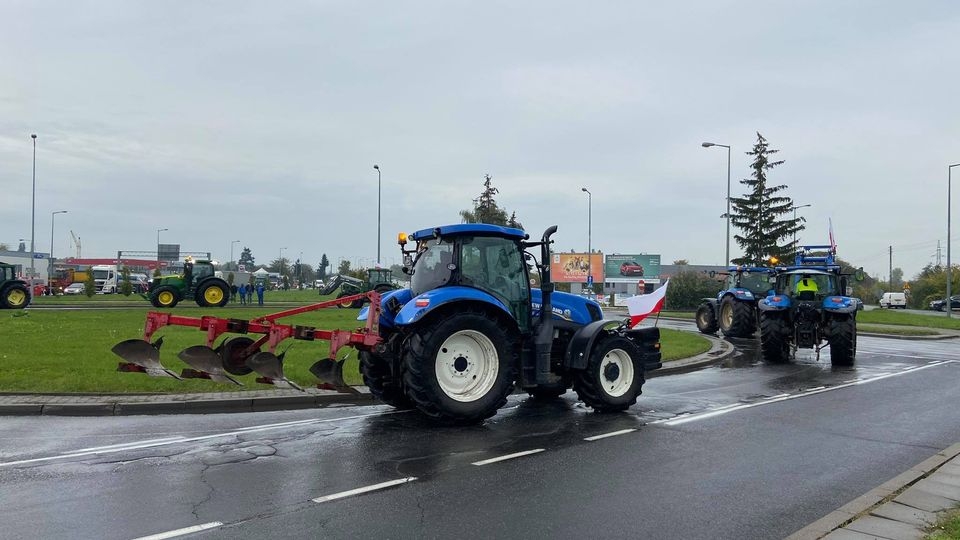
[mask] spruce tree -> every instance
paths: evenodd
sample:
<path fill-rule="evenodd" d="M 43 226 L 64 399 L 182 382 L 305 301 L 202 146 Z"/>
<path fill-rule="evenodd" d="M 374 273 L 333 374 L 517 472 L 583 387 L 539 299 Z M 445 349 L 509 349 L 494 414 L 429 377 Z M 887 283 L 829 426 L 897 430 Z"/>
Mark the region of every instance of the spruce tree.
<path fill-rule="evenodd" d="M 750 178 L 743 179 L 740 183 L 748 187 L 750 191 L 741 198 L 731 197 L 731 224 L 743 234 L 735 234 L 734 239 L 744 252 L 744 256 L 730 261 L 736 264 L 763 264 L 770 255 L 785 261 L 794 255 L 796 248 L 793 238 L 795 234 L 805 228 L 802 224 L 803 218 L 792 219 L 791 214 L 794 205 L 791 198 L 782 194 L 787 185 L 768 185 L 768 171 L 784 163 L 784 160 L 771 161 L 770 156 L 780 151 L 769 148 L 767 140 L 758 132 L 757 141 L 752 150 L 746 154 L 755 157 L 751 166 L 753 170 Z"/>
<path fill-rule="evenodd" d="M 238 264 L 241 265 L 245 265 L 245 268 L 254 268 L 255 260 L 249 247 L 244 247 L 239 257 Z"/>
<path fill-rule="evenodd" d="M 499 193 L 498 189 L 492 186 L 492 176 L 488 174 L 485 175 L 484 189 L 478 198 L 473 200 L 473 210 L 461 210 L 460 215 L 464 223 L 483 223 L 504 226 L 508 226 L 508 219 L 506 211 L 498 206 L 493 196 Z"/>
<path fill-rule="evenodd" d="M 326 270 L 327 267 L 331 265 L 326 254 L 324 253 L 318 266 L 318 279 L 324 279 L 327 277 Z"/>

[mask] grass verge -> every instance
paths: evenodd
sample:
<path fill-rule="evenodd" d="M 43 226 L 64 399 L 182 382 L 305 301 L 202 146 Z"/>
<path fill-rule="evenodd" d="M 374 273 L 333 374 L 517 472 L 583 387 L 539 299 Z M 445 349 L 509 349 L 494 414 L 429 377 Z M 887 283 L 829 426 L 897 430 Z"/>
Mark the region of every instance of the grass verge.
<path fill-rule="evenodd" d="M 948 318 L 937 315 L 923 315 L 892 310 L 884 310 L 877 309 L 866 311 L 860 311 L 857 316 L 858 323 L 874 323 L 907 326 L 913 326 L 946 329 L 960 330 L 960 321 L 956 318 Z"/>
<path fill-rule="evenodd" d="M 153 308 L 146 306 L 141 309 L 111 310 L 107 309 L 0 311 L 0 392 L 77 393 L 175 393 L 231 391 L 270 388 L 253 382 L 253 375 L 242 377 L 243 387 L 203 380 L 180 381 L 134 373 L 120 373 L 115 370 L 120 359 L 109 351 L 117 342 L 142 336 L 146 312 Z M 316 360 L 327 357 L 328 343 L 287 340 L 281 346 L 280 351 L 289 346 L 284 363 L 287 377 L 304 386 L 313 386 L 317 381 L 308 369 Z M 154 336 L 165 336 L 160 356 L 162 364 L 177 373 L 187 366 L 175 356 L 185 347 L 204 343 L 206 334 L 194 328 L 172 326 L 161 329 Z M 360 326 L 355 309 L 326 309 L 283 319 L 283 323 L 327 329 L 353 329 Z M 692 333 L 661 329 L 664 361 L 687 357 L 709 349 L 710 342 Z M 171 311 L 178 315 L 197 317 L 209 315 L 247 319 L 277 311 L 276 307 L 230 305 L 221 309 L 178 307 Z M 344 348 L 348 361 L 344 368 L 345 379 L 351 384 L 362 384 L 355 349 Z"/>
<path fill-rule="evenodd" d="M 882 325 L 862 324 L 860 324 L 858 320 L 857 331 L 876 333 L 909 336 L 920 336 L 941 335 L 937 331 L 925 328 L 911 327 L 903 327 Z"/>
<path fill-rule="evenodd" d="M 960 509 L 955 509 L 941 516 L 937 523 L 925 531 L 928 533 L 924 540 L 960 540 Z"/>

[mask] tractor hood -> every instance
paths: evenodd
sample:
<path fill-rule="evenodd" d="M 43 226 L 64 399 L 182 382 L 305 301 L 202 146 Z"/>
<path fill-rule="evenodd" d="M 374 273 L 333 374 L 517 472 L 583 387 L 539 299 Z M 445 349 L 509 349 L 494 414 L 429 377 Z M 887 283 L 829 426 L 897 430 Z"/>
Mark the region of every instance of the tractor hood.
<path fill-rule="evenodd" d="M 597 302 L 569 293 L 554 291 L 551 296 L 552 310 L 554 319 L 564 320 L 584 325 L 603 318 L 602 310 Z M 542 300 L 542 291 L 538 289 L 531 289 L 533 318 L 539 317 Z"/>

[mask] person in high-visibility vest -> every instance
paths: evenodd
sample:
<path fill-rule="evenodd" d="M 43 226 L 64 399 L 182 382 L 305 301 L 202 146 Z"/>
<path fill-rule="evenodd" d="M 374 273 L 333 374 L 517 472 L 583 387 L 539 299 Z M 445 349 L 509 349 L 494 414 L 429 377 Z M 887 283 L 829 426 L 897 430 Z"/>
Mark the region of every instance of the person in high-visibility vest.
<path fill-rule="evenodd" d="M 810 292 L 815 295 L 818 291 L 818 287 L 815 280 L 808 275 L 804 274 L 799 281 L 795 284 L 795 290 L 798 297 L 805 292 Z"/>

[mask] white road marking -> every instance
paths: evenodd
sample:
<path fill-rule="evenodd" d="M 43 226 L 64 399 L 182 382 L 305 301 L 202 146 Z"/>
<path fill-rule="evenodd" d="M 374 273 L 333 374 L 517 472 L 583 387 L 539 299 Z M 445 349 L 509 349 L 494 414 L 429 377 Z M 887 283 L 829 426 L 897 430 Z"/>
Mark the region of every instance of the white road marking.
<path fill-rule="evenodd" d="M 86 452 L 92 452 L 106 450 L 115 450 L 124 449 L 131 446 L 146 444 L 170 442 L 182 440 L 186 437 L 180 436 L 172 437 L 127 443 L 123 443 L 111 445 L 87 448 L 65 453 Z"/>
<path fill-rule="evenodd" d="M 808 392 L 820 390 L 821 390 L 827 387 L 824 386 L 820 386 L 812 388 L 806 389 L 805 388 L 804 392 Z"/>
<path fill-rule="evenodd" d="M 222 526 L 222 522 L 210 522 L 204 524 L 188 527 L 166 532 L 137 538 L 133 540 L 162 540 L 172 538 L 206 530 Z"/>
<path fill-rule="evenodd" d="M 539 449 L 536 449 L 525 451 L 515 453 L 479 461 L 471 463 L 476 466 L 481 466 L 511 459 L 533 454 L 545 451 L 544 447 Z"/>
<path fill-rule="evenodd" d="M 321 503 L 356 495 L 411 482 L 417 480 L 417 477 L 408 477 L 400 479 L 394 480 L 341 492 L 312 499 L 315 503 Z"/>
<path fill-rule="evenodd" d="M 132 442 L 127 445 L 115 445 L 108 447 L 80 450 L 53 456 L 5 462 L 0 462 L 0 468 L 4 467 L 35 463 L 40 463 L 86 456 L 112 453 L 206 440 L 247 434 L 256 432 L 274 430 L 299 425 L 310 425 L 395 414 L 407 413 L 411 411 L 386 411 L 378 413 L 326 419 L 315 419 L 247 427 L 225 432 L 208 435 L 190 437 L 172 438 L 168 440 L 156 439 L 149 441 Z"/>
<path fill-rule="evenodd" d="M 935 364 L 928 364 L 903 370 L 899 372 L 891 373 L 835 386 L 809 390 L 796 394 L 789 394 L 767 399 L 761 401 L 703 413 L 690 415 L 683 415 L 661 422 L 665 425 L 673 426 L 718 416 L 732 412 L 784 401 L 810 396 L 816 394 L 837 390 L 893 377 L 903 375 L 953 362 L 954 361 L 945 361 Z"/>
<path fill-rule="evenodd" d="M 634 428 L 626 429 L 593 436 L 589 437 L 585 437 L 584 440 L 589 441 L 594 441 L 610 437 L 618 436 L 636 431 L 635 427 Z"/>

